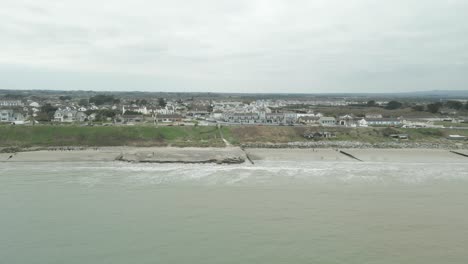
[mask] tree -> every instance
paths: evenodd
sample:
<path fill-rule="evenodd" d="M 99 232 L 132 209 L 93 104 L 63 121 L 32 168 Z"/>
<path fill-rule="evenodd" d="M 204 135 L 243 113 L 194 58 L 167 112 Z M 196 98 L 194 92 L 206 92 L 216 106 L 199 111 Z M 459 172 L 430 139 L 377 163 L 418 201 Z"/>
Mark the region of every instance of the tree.
<path fill-rule="evenodd" d="M 10 100 L 22 100 L 25 96 L 26 95 L 16 94 L 6 94 L 2 97 L 5 99 Z"/>
<path fill-rule="evenodd" d="M 465 105 L 465 110 L 468 110 L 468 101 Z"/>
<path fill-rule="evenodd" d="M 435 103 L 432 103 L 427 105 L 427 108 L 429 112 L 434 113 L 438 113 L 440 109 L 442 106 L 443 105 L 439 102 Z"/>
<path fill-rule="evenodd" d="M 459 101 L 447 101 L 446 105 L 447 107 L 452 109 L 459 110 L 463 108 L 463 103 Z"/>
<path fill-rule="evenodd" d="M 403 104 L 401 102 L 395 101 L 390 101 L 385 108 L 389 110 L 393 110 L 401 108 Z"/>
<path fill-rule="evenodd" d="M 148 103 L 149 102 L 145 99 L 138 99 L 135 101 L 131 101 L 131 104 L 142 105 L 147 105 Z"/>
<path fill-rule="evenodd" d="M 376 100 L 371 100 L 367 102 L 367 107 L 376 107 L 377 105 L 375 101 Z"/>
<path fill-rule="evenodd" d="M 88 106 L 89 104 L 89 103 L 88 99 L 80 99 L 78 103 L 80 106 Z"/>
<path fill-rule="evenodd" d="M 142 115 L 142 113 L 134 111 L 128 110 L 126 110 L 124 115 Z"/>
<path fill-rule="evenodd" d="M 117 113 L 113 110 L 103 109 L 104 110 L 100 110 L 97 112 L 99 116 L 100 115 L 101 115 L 105 117 L 109 117 L 111 118 L 115 117 Z"/>
<path fill-rule="evenodd" d="M 422 105 L 416 105 L 411 108 L 415 111 L 424 111 L 425 109 L 426 108 Z"/>
<path fill-rule="evenodd" d="M 94 111 L 90 111 L 90 113 L 94 112 L 96 114 L 95 117 L 95 121 L 106 121 L 108 117 L 109 118 L 113 118 L 117 115 L 116 111 L 112 110 L 103 109 L 103 110 Z"/>
<path fill-rule="evenodd" d="M 55 107 L 48 103 L 42 106 L 38 115 L 38 120 L 43 121 L 50 121 L 52 120 L 55 113 L 56 110 L 57 112 L 57 107 Z"/>
<path fill-rule="evenodd" d="M 97 95 L 92 97 L 89 99 L 89 103 L 93 103 L 96 105 L 112 104 L 119 100 L 114 98 L 114 96 L 110 95 L 106 95 L 100 94 L 102 95 Z"/>
<path fill-rule="evenodd" d="M 164 98 L 159 98 L 158 101 L 159 106 L 163 108 L 167 105 L 167 104 Z"/>
<path fill-rule="evenodd" d="M 46 121 L 46 122 L 50 121 L 50 120 L 49 116 L 45 113 L 39 112 L 36 117 L 35 119 L 38 121 Z"/>
<path fill-rule="evenodd" d="M 59 99 L 63 101 L 70 100 L 73 98 L 70 96 L 60 96 Z"/>

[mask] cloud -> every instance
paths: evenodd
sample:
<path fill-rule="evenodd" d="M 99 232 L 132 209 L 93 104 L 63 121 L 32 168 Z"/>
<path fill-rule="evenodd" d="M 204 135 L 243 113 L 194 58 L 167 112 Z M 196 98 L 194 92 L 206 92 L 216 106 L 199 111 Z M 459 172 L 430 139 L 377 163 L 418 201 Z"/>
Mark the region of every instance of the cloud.
<path fill-rule="evenodd" d="M 90 78 L 88 85 L 93 86 L 94 76 L 101 76 L 100 87 L 105 90 L 124 89 L 121 85 L 116 85 L 112 78 L 127 78 L 119 83 L 131 83 L 139 78 L 137 90 L 170 90 L 179 89 L 199 91 L 311 92 L 334 91 L 387 91 L 391 86 L 395 90 L 445 89 L 445 85 L 451 89 L 467 89 L 468 78 L 461 74 L 468 66 L 468 22 L 464 15 L 468 12 L 468 2 L 461 0 L 436 1 L 398 0 L 392 1 L 346 0 L 247 0 L 231 1 L 219 0 L 183 1 L 103 0 L 98 2 L 87 0 L 4 0 L 0 14 L 0 67 L 18 74 L 0 77 L 0 84 L 28 89 L 33 86 L 39 75 L 42 85 L 56 88 L 50 76 L 59 76 L 65 88 L 75 89 L 77 78 Z M 23 74 L 29 82 L 22 80 L 20 86 L 10 77 Z"/>

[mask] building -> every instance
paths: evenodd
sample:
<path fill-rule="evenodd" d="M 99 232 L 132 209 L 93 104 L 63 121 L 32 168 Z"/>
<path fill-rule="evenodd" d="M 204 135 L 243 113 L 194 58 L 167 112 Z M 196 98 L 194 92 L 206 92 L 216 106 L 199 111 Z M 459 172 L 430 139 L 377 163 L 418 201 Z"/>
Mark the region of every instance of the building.
<path fill-rule="evenodd" d="M 335 126 L 336 124 L 336 119 L 333 117 L 321 117 L 319 120 L 319 124 L 323 126 Z"/>
<path fill-rule="evenodd" d="M 149 112 L 146 106 L 141 106 L 131 105 L 129 106 L 122 106 L 122 113 L 124 116 L 126 112 L 134 112 L 139 113 L 144 115 L 148 115 L 149 113 Z"/>
<path fill-rule="evenodd" d="M 368 123 L 363 117 L 362 119 L 357 121 L 358 126 L 361 127 L 368 127 L 369 124 Z"/>
<path fill-rule="evenodd" d="M 320 117 L 314 116 L 302 116 L 298 118 L 298 122 L 307 125 L 318 125 Z"/>
<path fill-rule="evenodd" d="M 31 107 L 37 108 L 40 107 L 40 104 L 36 102 L 32 102 L 28 105 Z"/>
<path fill-rule="evenodd" d="M 76 122 L 84 122 L 87 120 L 87 116 L 85 113 L 74 110 L 58 110 L 54 113 L 54 117 L 53 121 L 58 122 L 63 122 L 67 123 Z"/>
<path fill-rule="evenodd" d="M 263 123 L 261 120 L 260 114 L 256 113 L 225 113 L 224 117 L 224 121 L 227 122 L 231 123 L 248 124 Z"/>
<path fill-rule="evenodd" d="M 25 105 L 21 102 L 23 101 L 17 100 L 0 100 L 0 107 L 21 107 Z"/>
<path fill-rule="evenodd" d="M 284 123 L 289 124 L 293 124 L 297 122 L 297 114 L 295 113 L 284 113 Z"/>
<path fill-rule="evenodd" d="M 296 122 L 296 114 L 272 113 L 268 113 L 261 111 L 262 112 L 250 113 L 224 113 L 224 122 L 243 124 L 265 124 L 278 125 L 291 124 Z"/>
<path fill-rule="evenodd" d="M 401 120 L 400 120 L 396 118 L 366 118 L 366 120 L 369 126 L 398 126 L 402 124 Z"/>
<path fill-rule="evenodd" d="M 24 118 L 23 114 L 10 109 L 0 109 L 0 122 L 13 123 L 19 123 L 24 122 Z"/>
<path fill-rule="evenodd" d="M 163 115 L 158 114 L 156 117 L 157 122 L 167 123 L 176 122 L 181 122 L 183 118 L 183 116 L 178 114 L 165 114 L 167 115 L 161 114 Z"/>
<path fill-rule="evenodd" d="M 365 116 L 366 119 L 376 119 L 383 118 L 382 114 L 372 113 L 367 113 Z"/>
<path fill-rule="evenodd" d="M 348 115 L 340 116 L 338 119 L 337 124 L 341 126 L 351 127 L 355 127 L 359 126 L 359 124 L 358 120 L 355 116 L 351 114 L 352 115 Z"/>
<path fill-rule="evenodd" d="M 266 113 L 263 115 L 261 115 L 261 120 L 262 118 L 263 123 L 270 124 L 283 124 L 287 122 L 285 115 L 280 113 Z"/>

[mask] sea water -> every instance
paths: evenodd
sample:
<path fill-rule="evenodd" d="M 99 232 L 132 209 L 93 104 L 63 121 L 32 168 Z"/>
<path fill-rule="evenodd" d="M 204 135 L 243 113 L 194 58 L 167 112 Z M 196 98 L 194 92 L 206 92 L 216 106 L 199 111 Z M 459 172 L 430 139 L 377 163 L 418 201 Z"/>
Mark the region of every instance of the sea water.
<path fill-rule="evenodd" d="M 360 263 L 413 263 L 468 263 L 468 163 L 439 164 L 397 163 L 377 163 L 259 161 L 254 165 L 166 164 L 90 163 L 0 163 L 0 263 L 81 263 L 201 263 Z"/>

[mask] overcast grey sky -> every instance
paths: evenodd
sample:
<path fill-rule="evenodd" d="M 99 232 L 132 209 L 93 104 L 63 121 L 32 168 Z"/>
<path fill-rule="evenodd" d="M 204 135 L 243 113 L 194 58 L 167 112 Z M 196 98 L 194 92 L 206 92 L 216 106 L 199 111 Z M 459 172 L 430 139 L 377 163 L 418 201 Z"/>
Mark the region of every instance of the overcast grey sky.
<path fill-rule="evenodd" d="M 57 89 L 175 91 L 248 92 L 372 92 L 468 89 L 468 0 L 251 0 L 172 0 L 168 1 L 118 0 L 2 0 L 0 11 L 0 89 Z"/>

